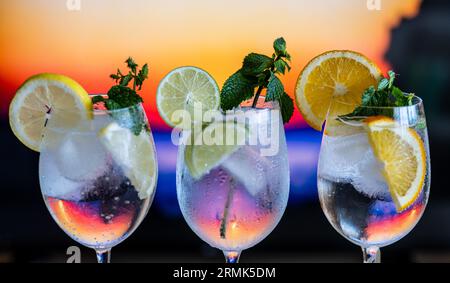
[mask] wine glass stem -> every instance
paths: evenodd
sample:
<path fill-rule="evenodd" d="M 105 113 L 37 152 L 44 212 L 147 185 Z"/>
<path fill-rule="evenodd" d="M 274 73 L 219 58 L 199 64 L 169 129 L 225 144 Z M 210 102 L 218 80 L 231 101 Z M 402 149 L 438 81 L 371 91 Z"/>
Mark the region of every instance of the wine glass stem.
<path fill-rule="evenodd" d="M 111 254 L 111 250 L 110 249 L 108 250 L 104 250 L 100 251 L 96 250 L 96 254 L 98 263 L 110 263 Z"/>
<path fill-rule="evenodd" d="M 225 259 L 226 259 L 226 263 L 238 263 L 241 253 L 240 251 L 224 251 Z"/>
<path fill-rule="evenodd" d="M 381 263 L 381 253 L 379 248 L 374 246 L 370 247 L 364 248 L 362 248 L 363 251 L 364 263 Z"/>

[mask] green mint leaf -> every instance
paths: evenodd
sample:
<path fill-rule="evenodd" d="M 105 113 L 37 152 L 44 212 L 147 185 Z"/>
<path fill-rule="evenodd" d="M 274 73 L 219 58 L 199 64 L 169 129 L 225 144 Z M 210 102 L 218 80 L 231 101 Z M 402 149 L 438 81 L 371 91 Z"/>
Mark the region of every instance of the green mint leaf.
<path fill-rule="evenodd" d="M 148 78 L 149 70 L 148 64 L 145 64 L 141 70 L 139 71 L 138 76 L 139 78 L 143 81 Z"/>
<path fill-rule="evenodd" d="M 390 70 L 388 73 L 389 77 L 389 87 L 387 88 L 391 89 L 393 86 L 394 82 L 396 78 L 396 73 L 394 71 Z"/>
<path fill-rule="evenodd" d="M 378 86 L 378 91 L 382 91 L 386 89 L 387 87 L 388 89 L 389 84 L 389 80 L 385 78 L 383 78 L 380 82 Z"/>
<path fill-rule="evenodd" d="M 286 41 L 282 37 L 275 40 L 273 45 L 275 52 L 276 55 L 280 57 L 284 57 L 287 55 L 286 48 Z"/>
<path fill-rule="evenodd" d="M 268 69 L 261 73 L 256 76 L 257 80 L 257 85 L 255 86 L 267 87 L 268 81 L 271 76 L 272 76 L 273 72 L 269 69 Z"/>
<path fill-rule="evenodd" d="M 108 110 L 117 110 L 121 108 L 120 104 L 110 99 L 105 101 L 105 105 Z"/>
<path fill-rule="evenodd" d="M 415 94 L 406 94 L 400 89 L 394 85 L 396 77 L 396 73 L 392 71 L 388 71 L 389 79 L 383 77 L 378 84 L 377 88 L 372 86 L 365 90 L 362 96 L 362 101 L 361 106 L 356 108 L 352 113 L 346 115 L 340 116 L 340 118 L 347 119 L 362 118 L 372 116 L 381 115 L 390 117 L 393 115 L 393 111 L 392 107 L 400 107 L 412 105 L 412 100 Z"/>
<path fill-rule="evenodd" d="M 289 72 L 290 70 L 291 72 L 291 67 L 288 62 L 287 62 L 282 59 L 282 60 L 286 66 Z"/>
<path fill-rule="evenodd" d="M 278 100 L 280 107 L 281 114 L 283 121 L 284 124 L 288 123 L 292 117 L 294 112 L 294 103 L 291 97 L 286 93 L 284 93 Z"/>
<path fill-rule="evenodd" d="M 288 53 L 287 52 L 285 57 L 290 63 L 291 61 L 291 55 Z"/>
<path fill-rule="evenodd" d="M 407 94 L 407 100 L 408 100 L 407 104 L 410 106 L 414 105 L 413 104 L 413 99 L 415 96 L 415 94 L 414 93 L 411 93 Z"/>
<path fill-rule="evenodd" d="M 273 74 L 272 74 L 267 87 L 266 100 L 267 101 L 279 100 L 283 95 L 285 93 L 284 91 L 284 87 L 281 81 L 278 77 Z"/>
<path fill-rule="evenodd" d="M 109 100 L 112 100 L 119 104 L 121 108 L 125 108 L 136 105 L 143 102 L 143 100 L 134 90 L 129 88 L 125 86 L 117 85 L 119 86 L 113 86 L 108 92 L 108 96 Z"/>
<path fill-rule="evenodd" d="M 118 85 L 120 86 L 113 86 L 108 93 L 108 100 L 105 101 L 105 105 L 108 110 L 117 110 L 119 111 L 112 112 L 111 115 L 118 124 L 123 127 L 131 130 L 135 135 L 139 135 L 142 130 L 146 125 L 145 117 L 141 109 L 138 105 L 143 102 L 142 98 L 133 90 L 127 87 Z"/>
<path fill-rule="evenodd" d="M 254 90 L 257 85 L 255 78 L 247 77 L 242 74 L 241 70 L 239 70 L 229 78 L 228 78 L 223 87 L 221 93 L 221 108 L 225 111 L 230 110 L 240 105 L 244 101 L 252 98 L 254 94 Z"/>
<path fill-rule="evenodd" d="M 143 129 L 148 129 L 146 119 L 141 106 L 138 105 L 143 102 L 142 97 L 135 91 L 136 87 L 141 89 L 144 81 L 148 78 L 149 67 L 147 63 L 138 72 L 138 65 L 130 56 L 125 62 L 131 71 L 125 75 L 117 68 L 117 73 L 109 76 L 118 84 L 110 88 L 107 99 L 101 96 L 97 96 L 92 99 L 93 103 L 104 102 L 106 109 L 111 110 L 110 114 L 117 123 L 123 127 L 128 128 L 135 134 L 139 135 Z M 133 89 L 129 88 L 128 86 L 131 81 L 133 81 Z M 113 111 L 114 110 L 123 110 L 124 111 Z"/>
<path fill-rule="evenodd" d="M 121 107 L 110 99 L 107 103 L 109 104 L 109 107 L 119 107 L 114 109 L 107 109 L 112 110 L 117 110 L 110 113 L 111 116 L 121 127 L 129 129 L 136 135 L 140 135 L 141 131 L 147 128 L 147 125 L 144 113 L 141 107 L 137 106 L 126 108 Z"/>
<path fill-rule="evenodd" d="M 120 78 L 120 76 L 115 74 L 111 74 L 110 77 L 111 78 L 117 82 Z"/>
<path fill-rule="evenodd" d="M 139 89 L 140 90 L 142 89 L 142 85 L 144 81 L 148 78 L 149 69 L 147 64 L 145 64 L 141 70 L 139 72 L 136 78 L 135 77 L 136 85 Z"/>
<path fill-rule="evenodd" d="M 275 68 L 277 73 L 284 74 L 285 74 L 287 65 L 283 60 L 278 60 L 274 62 Z"/>
<path fill-rule="evenodd" d="M 105 100 L 106 99 L 102 96 L 99 95 L 92 98 L 92 103 L 95 104 L 99 103 L 100 102 L 104 102 Z"/>
<path fill-rule="evenodd" d="M 395 99 L 393 104 L 396 106 L 400 107 L 403 106 L 408 106 L 412 105 L 412 100 L 414 96 L 414 94 L 406 94 L 397 87 L 394 86 L 392 89 L 391 94 L 391 96 Z"/>
<path fill-rule="evenodd" d="M 133 79 L 132 74 L 129 74 L 121 78 L 119 84 L 122 86 L 127 86 L 132 79 Z"/>
<path fill-rule="evenodd" d="M 138 66 L 135 62 L 130 56 L 125 62 L 127 64 L 128 68 L 130 68 L 133 73 L 136 73 L 136 70 Z"/>
<path fill-rule="evenodd" d="M 374 95 L 376 91 L 374 87 L 372 86 L 371 86 L 363 93 L 362 100 L 362 105 L 366 105 L 367 106 L 373 104 L 372 100 Z"/>
<path fill-rule="evenodd" d="M 261 54 L 251 53 L 245 57 L 243 64 L 242 71 L 243 74 L 249 76 L 255 76 L 263 72 L 272 66 L 273 62 L 272 58 L 269 57 Z"/>
<path fill-rule="evenodd" d="M 133 107 L 129 109 L 130 114 L 132 123 L 130 129 L 131 127 L 132 132 L 137 136 L 140 134 L 143 129 L 148 129 L 144 113 L 140 107 Z"/>
<path fill-rule="evenodd" d="M 142 88 L 143 80 L 140 80 L 142 79 L 138 76 L 134 78 L 134 82 L 136 87 L 138 87 L 138 90 L 141 90 Z"/>
<path fill-rule="evenodd" d="M 276 52 L 270 57 L 261 54 L 251 53 L 244 59 L 242 68 L 231 76 L 225 83 L 222 89 L 221 96 L 221 107 L 224 111 L 233 109 L 238 106 L 244 101 L 253 97 L 253 107 L 256 107 L 259 97 L 265 88 L 267 88 L 266 100 L 280 100 L 284 93 L 284 88 L 279 78 L 274 74 L 285 74 L 287 70 L 292 69 L 289 65 L 283 58 L 290 62 L 291 58 L 286 49 L 286 41 L 282 38 L 278 38 L 273 45 Z M 254 95 L 255 87 L 259 90 Z"/>

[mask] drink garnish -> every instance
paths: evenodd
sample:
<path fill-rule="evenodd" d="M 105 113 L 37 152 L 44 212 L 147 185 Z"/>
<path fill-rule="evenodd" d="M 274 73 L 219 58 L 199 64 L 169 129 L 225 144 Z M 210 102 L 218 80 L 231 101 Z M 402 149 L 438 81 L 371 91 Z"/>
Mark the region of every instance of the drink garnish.
<path fill-rule="evenodd" d="M 245 101 L 253 98 L 252 108 L 256 108 L 260 96 L 266 88 L 265 102 L 278 101 L 280 108 L 282 118 L 284 123 L 288 123 L 293 115 L 294 108 L 293 101 L 285 91 L 283 84 L 278 76 L 292 70 L 289 64 L 291 57 L 286 48 L 286 41 L 282 38 L 277 38 L 273 44 L 274 50 L 272 57 L 261 54 L 251 53 L 244 58 L 242 68 L 235 73 L 230 77 L 225 82 L 220 95 L 221 99 L 221 107 L 223 111 L 231 110 L 237 107 Z M 227 232 L 227 225 L 230 206 L 234 191 L 233 181 L 228 192 L 220 227 L 220 237 L 226 240 Z M 254 92 L 257 87 L 256 95 Z"/>
<path fill-rule="evenodd" d="M 92 104 L 88 94 L 79 83 L 68 77 L 57 74 L 42 73 L 28 78 L 17 91 L 15 96 L 11 102 L 9 110 L 9 120 L 11 128 L 16 137 L 25 145 L 32 150 L 39 152 L 44 133 L 44 129 L 48 126 L 49 119 L 52 115 L 57 117 L 57 123 L 58 127 L 70 129 L 78 126 L 81 122 L 92 119 Z M 48 142 L 52 139 L 56 139 L 56 136 L 51 138 L 47 135 Z"/>
<path fill-rule="evenodd" d="M 137 137 L 143 129 L 148 130 L 145 119 L 144 113 L 138 107 L 132 107 L 144 102 L 142 98 L 137 92 L 137 90 L 141 90 L 144 82 L 148 77 L 149 69 L 148 64 L 143 65 L 142 69 L 138 69 L 139 65 L 130 57 L 125 62 L 129 70 L 125 75 L 119 68 L 115 74 L 111 74 L 110 77 L 115 81 L 117 85 L 111 87 L 107 94 L 107 98 L 99 95 L 92 98 L 92 102 L 95 104 L 103 101 L 105 107 L 109 110 L 118 110 L 128 108 L 129 112 L 121 111 L 111 112 L 110 114 L 122 127 L 129 128 Z M 128 122 L 130 117 L 132 118 L 132 123 Z M 128 87 L 132 82 L 132 88 Z"/>
<path fill-rule="evenodd" d="M 383 165 L 382 173 L 388 185 L 391 196 L 396 206 L 397 211 L 400 212 L 408 208 L 415 203 L 423 189 L 426 173 L 426 152 L 424 144 L 421 137 L 414 129 L 403 126 L 391 118 L 383 116 L 376 116 L 365 119 L 365 123 L 367 127 L 369 142 L 374 153 L 377 158 Z"/>
<path fill-rule="evenodd" d="M 379 82 L 377 87 L 371 86 L 363 92 L 361 106 L 357 107 L 352 113 L 337 117 L 342 121 L 350 120 L 354 121 L 361 120 L 365 126 L 371 147 L 376 157 L 383 165 L 382 174 L 388 185 L 391 196 L 396 206 L 397 211 L 400 212 L 411 206 L 417 199 L 422 191 L 425 179 L 426 171 L 426 156 L 425 147 L 421 138 L 418 133 L 407 125 L 402 125 L 390 117 L 394 117 L 394 108 L 412 106 L 413 102 L 414 94 L 410 93 L 405 93 L 398 87 L 394 85 L 397 74 L 392 70 L 388 72 L 388 78 L 383 77 Z"/>
<path fill-rule="evenodd" d="M 209 145 L 203 143 L 204 137 L 202 134 L 193 137 L 192 145 L 186 145 L 185 156 L 186 164 L 192 176 L 195 180 L 199 180 L 205 175 L 220 164 L 232 154 L 238 150 L 241 146 L 240 145 L 245 144 L 249 129 L 244 126 L 246 124 L 223 121 L 217 121 L 205 126 L 203 132 L 214 133 L 215 135 L 215 139 L 219 139 L 221 143 Z M 226 144 L 227 136 L 235 135 L 232 144 Z"/>
<path fill-rule="evenodd" d="M 274 43 L 274 54 L 270 57 L 264 55 L 255 53 L 251 53 L 245 57 L 242 68 L 227 79 L 223 86 L 221 93 L 221 107 L 224 111 L 233 109 L 245 101 L 253 98 L 253 107 L 255 108 L 260 96 L 265 89 L 267 90 L 265 98 L 266 102 L 271 101 L 278 101 L 280 106 L 281 113 L 284 123 L 288 123 L 291 118 L 294 110 L 293 101 L 286 92 L 282 83 L 278 76 L 292 70 L 289 64 L 291 57 L 286 48 L 286 41 L 282 38 L 277 38 Z M 256 95 L 254 92 L 257 87 Z"/>
<path fill-rule="evenodd" d="M 324 53 L 314 58 L 305 66 L 298 79 L 296 87 L 296 104 L 304 119 L 312 128 L 321 131 L 324 122 L 327 117 L 334 117 L 347 114 L 353 111 L 357 105 L 361 103 L 361 95 L 367 88 L 378 83 L 382 76 L 381 72 L 374 62 L 362 54 L 353 51 L 343 50 L 332 50 Z M 336 100 L 342 102 L 341 104 L 335 103 L 331 103 Z"/>
<path fill-rule="evenodd" d="M 125 175 L 130 181 L 138 193 L 140 199 L 145 199 L 151 196 L 155 190 L 157 178 L 157 166 L 153 143 L 146 132 L 141 131 L 139 135 L 131 132 L 126 128 L 119 126 L 118 123 L 113 122 L 100 130 L 99 135 L 100 142 L 104 145 L 116 163 L 119 164 Z M 127 143 L 130 146 L 122 146 Z"/>
<path fill-rule="evenodd" d="M 218 85 L 212 76 L 202 69 L 190 66 L 183 66 L 175 69 L 168 73 L 161 81 L 158 87 L 157 94 L 157 105 L 158 111 L 161 117 L 169 126 L 184 129 L 186 130 L 192 128 L 192 122 L 196 124 L 200 124 L 204 123 L 201 119 L 206 111 L 213 111 L 218 109 L 220 105 L 220 94 Z M 189 123 L 174 114 L 179 113 L 182 111 L 189 115 Z M 198 111 L 202 113 L 201 117 L 198 117 L 194 114 Z M 195 119 L 200 118 L 200 121 Z"/>
<path fill-rule="evenodd" d="M 371 116 L 383 115 L 384 116 L 392 116 L 393 112 L 392 107 L 397 107 L 411 106 L 414 95 L 413 93 L 405 93 L 398 87 L 394 85 L 397 74 L 392 70 L 388 72 L 388 78 L 383 77 L 379 82 L 377 87 L 371 86 L 365 90 L 362 96 L 362 101 L 361 106 L 357 107 L 352 113 L 341 116 L 338 117 L 342 119 L 351 118 L 365 118 Z M 392 108 L 383 108 L 385 107 L 390 107 Z"/>

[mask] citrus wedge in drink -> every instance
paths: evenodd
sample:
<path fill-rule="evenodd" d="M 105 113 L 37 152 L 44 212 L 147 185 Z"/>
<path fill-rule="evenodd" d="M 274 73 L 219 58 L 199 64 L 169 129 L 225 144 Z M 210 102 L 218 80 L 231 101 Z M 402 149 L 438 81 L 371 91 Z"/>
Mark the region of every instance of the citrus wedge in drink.
<path fill-rule="evenodd" d="M 156 157 L 154 153 L 154 146 L 150 137 L 147 131 L 142 131 L 137 137 L 131 130 L 124 128 L 114 122 L 99 131 L 99 136 L 102 143 L 111 154 L 115 162 L 124 170 L 124 174 L 129 178 L 131 183 L 137 191 L 140 199 L 146 199 L 152 195 L 156 186 L 157 172 Z"/>
<path fill-rule="evenodd" d="M 350 120 L 346 120 L 338 118 L 333 119 L 327 120 L 325 129 L 324 130 L 324 134 L 328 136 L 331 136 L 335 137 L 339 136 L 341 137 L 354 135 L 362 133 L 365 133 L 364 123 L 355 119 L 354 121 Z"/>
<path fill-rule="evenodd" d="M 92 102 L 87 92 L 75 81 L 65 76 L 56 74 L 39 74 L 28 79 L 18 90 L 10 105 L 9 112 L 9 119 L 11 128 L 15 135 L 21 142 L 32 150 L 39 151 L 44 129 L 50 116 L 54 117 L 55 127 L 66 128 L 74 127 L 82 121 L 92 118 Z"/>
<path fill-rule="evenodd" d="M 197 135 L 193 141 L 193 145 L 187 145 L 185 151 L 185 160 L 192 177 L 198 179 L 223 162 L 227 158 L 245 144 L 247 134 L 247 129 L 244 124 L 224 121 L 220 121 L 211 124 L 206 127 L 201 134 Z"/>
<path fill-rule="evenodd" d="M 375 116 L 365 120 L 368 130 L 369 141 L 376 157 L 381 161 L 384 166 L 382 173 L 389 187 L 390 193 L 396 205 L 397 211 L 402 211 L 406 209 L 414 203 L 422 191 L 426 174 L 426 154 L 424 145 L 421 138 L 414 129 L 400 125 L 392 119 L 384 116 Z"/>
<path fill-rule="evenodd" d="M 185 128 L 190 127 L 195 118 L 201 119 L 203 117 L 194 117 L 195 109 L 201 114 L 209 110 L 215 110 L 219 108 L 220 104 L 220 93 L 218 85 L 212 77 L 204 70 L 194 67 L 180 67 L 170 72 L 160 83 L 157 92 L 157 107 L 160 114 L 166 123 L 172 127 L 176 127 Z M 184 119 L 182 114 L 189 114 L 188 120 Z"/>
<path fill-rule="evenodd" d="M 376 86 L 382 75 L 378 67 L 362 54 L 351 51 L 330 51 L 316 57 L 309 62 L 300 75 L 296 87 L 296 104 L 306 122 L 313 128 L 320 131 L 327 115 L 330 117 L 351 113 L 354 109 L 356 105 L 360 105 L 364 91 L 371 86 Z M 342 104 L 337 105 L 331 109 L 332 113 L 328 113 L 331 103 L 334 99 L 339 100 Z"/>

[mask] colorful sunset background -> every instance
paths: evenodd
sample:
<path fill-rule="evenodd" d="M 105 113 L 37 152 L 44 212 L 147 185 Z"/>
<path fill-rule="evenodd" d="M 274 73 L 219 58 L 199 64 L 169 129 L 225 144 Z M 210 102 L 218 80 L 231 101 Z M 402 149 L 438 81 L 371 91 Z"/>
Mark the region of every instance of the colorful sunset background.
<path fill-rule="evenodd" d="M 56 225 L 48 214 L 39 193 L 37 154 L 28 150 L 15 139 L 8 126 L 8 106 L 16 90 L 24 80 L 37 73 L 48 72 L 65 74 L 80 82 L 89 93 L 106 93 L 113 83 L 109 77 L 118 67 L 125 68 L 124 60 L 131 55 L 139 64 L 149 63 L 150 69 L 149 78 L 141 92 L 155 139 L 159 162 L 159 175 L 156 197 L 149 216 L 131 239 L 120 246 L 133 245 L 139 249 L 156 244 L 149 249 L 161 249 L 163 253 L 190 247 L 192 251 L 202 250 L 204 256 L 212 255 L 209 249 L 199 246 L 201 242 L 187 226 L 181 216 L 176 197 L 175 173 L 177 149 L 170 141 L 170 130 L 161 119 L 156 109 L 155 96 L 159 81 L 172 69 L 184 65 L 194 65 L 207 70 L 220 85 L 241 66 L 243 58 L 250 52 L 271 54 L 273 39 L 284 36 L 293 59 L 291 72 L 282 78 L 289 95 L 293 96 L 295 84 L 302 69 L 310 59 L 323 52 L 335 49 L 347 49 L 361 52 L 376 62 L 384 72 L 393 67 L 401 72 L 402 83 L 415 90 L 426 101 L 428 119 L 438 117 L 432 130 L 434 146 L 447 149 L 450 135 L 436 135 L 449 124 L 437 110 L 445 103 L 430 94 L 448 91 L 441 58 L 428 51 L 430 38 L 441 38 L 441 48 L 435 49 L 442 53 L 448 52 L 448 33 L 443 33 L 448 22 L 430 15 L 434 22 L 429 23 L 419 19 L 425 5 L 433 2 L 443 6 L 428 6 L 439 12 L 450 7 L 447 0 L 381 0 L 381 10 L 368 9 L 367 0 L 172 0 L 68 0 L 15 0 L 0 2 L 0 139 L 8 146 L 0 148 L 0 156 L 6 159 L 2 172 L 8 177 L 3 184 L 10 194 L 0 201 L 0 221 L 6 227 L 27 222 L 27 227 L 0 230 L 0 262 L 2 262 L 2 246 L 29 244 L 25 254 L 29 255 L 33 243 L 53 245 L 48 239 L 57 239 L 62 246 L 73 244 Z M 294 117 L 286 127 L 291 172 L 291 187 L 290 204 L 281 223 L 266 241 L 251 250 L 285 247 L 300 247 L 302 235 L 324 248 L 336 245 L 350 249 L 351 245 L 333 230 L 321 212 L 317 201 L 316 168 L 322 134 L 309 128 L 296 109 Z M 410 39 L 400 36 L 393 40 L 393 31 L 416 20 L 420 29 L 408 32 L 416 37 Z M 403 57 L 398 54 L 408 54 L 410 41 L 424 43 L 414 48 L 424 53 L 423 57 Z M 440 80 L 429 84 L 418 84 L 426 75 Z M 80 10 L 68 10 L 68 4 L 81 3 Z M 26 230 L 36 232 L 35 237 L 23 236 Z M 435 185 L 439 170 L 437 165 L 433 170 Z M 439 162 L 448 161 L 443 154 Z M 393 220 L 392 226 L 401 225 Z M 378 225 L 371 228 L 376 232 Z"/>
<path fill-rule="evenodd" d="M 421 0 L 382 1 L 382 11 L 369 10 L 366 1 L 358 0 L 343 1 L 333 0 L 310 1 L 304 0 L 248 0 L 214 1 L 200 0 L 148 1 L 144 0 L 124 1 L 117 0 L 73 1 L 38 0 L 34 1 L 20 0 L 3 4 L 0 13 L 0 61 L 2 65 L 0 69 L 0 115 L 5 119 L 9 103 L 15 91 L 25 79 L 34 74 L 44 72 L 62 73 L 79 81 L 89 93 L 105 93 L 112 84 L 109 74 L 114 73 L 117 67 L 124 67 L 124 61 L 129 55 L 142 64 L 147 61 L 150 66 L 150 78 L 141 92 L 156 140 L 158 150 L 160 175 L 158 200 L 161 208 L 174 212 L 177 205 L 173 193 L 175 189 L 174 175 L 177 149 L 170 142 L 168 134 L 170 130 L 158 115 L 155 100 L 156 89 L 160 80 L 172 69 L 184 65 L 194 65 L 207 70 L 221 86 L 228 76 L 240 68 L 243 58 L 250 52 L 273 54 L 273 39 L 284 36 L 293 59 L 291 72 L 283 78 L 288 93 L 293 96 L 296 80 L 303 67 L 310 59 L 323 52 L 334 49 L 348 49 L 358 51 L 370 57 L 385 71 L 389 68 L 389 63 L 384 57 L 390 42 L 390 31 L 405 17 L 414 17 L 418 12 Z M 316 196 L 315 173 L 321 135 L 308 128 L 297 109 L 294 117 L 287 126 L 290 153 L 293 199 L 301 201 Z"/>
<path fill-rule="evenodd" d="M 91 0 L 87 1 L 45 0 L 34 1 L 19 0 L 3 2 L 0 12 L 0 89 L 0 117 L 6 118 L 10 100 L 21 83 L 33 74 L 44 72 L 60 73 L 72 77 L 82 84 L 89 93 L 106 93 L 113 83 L 109 77 L 118 67 L 125 68 L 124 61 L 130 55 L 140 64 L 150 63 L 150 77 L 141 92 L 155 137 L 160 158 L 160 185 L 174 189 L 173 173 L 175 169 L 176 149 L 170 142 L 168 134 L 170 130 L 157 113 L 155 98 L 158 82 L 171 70 L 179 66 L 192 65 L 205 69 L 215 78 L 220 86 L 233 73 L 240 68 L 244 57 L 251 52 L 273 54 L 273 40 L 283 35 L 293 59 L 291 72 L 282 78 L 288 93 L 292 96 L 298 76 L 304 66 L 310 59 L 323 52 L 334 49 L 348 49 L 358 51 L 370 57 L 385 71 L 389 68 L 389 63 L 384 57 L 390 41 L 390 31 L 405 17 L 414 17 L 418 12 L 421 0 L 382 1 L 382 11 L 369 10 L 365 0 L 323 0 L 319 1 L 297 0 L 242 0 L 220 1 L 194 0 L 153 1 L 141 0 L 126 1 L 120 0 Z M 315 173 L 321 135 L 308 129 L 297 109 L 293 118 L 287 126 L 291 157 L 293 196 L 300 198 L 306 195 L 315 196 Z"/>
<path fill-rule="evenodd" d="M 382 1 L 382 11 L 370 11 L 365 0 L 322 0 L 318 1 L 300 0 L 235 0 L 223 1 L 189 0 L 156 1 L 138 0 L 129 1 L 117 0 L 81 0 L 80 11 L 69 11 L 67 5 L 78 1 L 54 0 L 16 0 L 2 2 L 0 13 L 0 91 L 1 113 L 5 116 L 9 102 L 18 86 L 29 76 L 43 72 L 53 72 L 65 74 L 76 79 L 91 93 L 107 92 L 112 83 L 108 76 L 130 55 L 138 62 L 148 62 L 151 68 L 150 80 L 142 91 L 153 128 L 159 130 L 168 129 L 158 115 L 155 106 L 155 94 L 157 86 L 162 77 L 173 68 L 184 65 L 193 65 L 206 69 L 222 85 L 226 78 L 239 68 L 245 55 L 252 51 L 271 54 L 273 39 L 284 36 L 293 59 L 293 69 L 284 79 L 289 94 L 293 95 L 295 82 L 301 70 L 310 59 L 322 52 L 333 49 L 350 49 L 364 53 L 386 70 L 390 64 L 384 58 L 390 37 L 390 31 L 402 18 L 416 16 L 421 0 Z M 304 127 L 303 121 L 297 112 L 289 127 Z"/>

